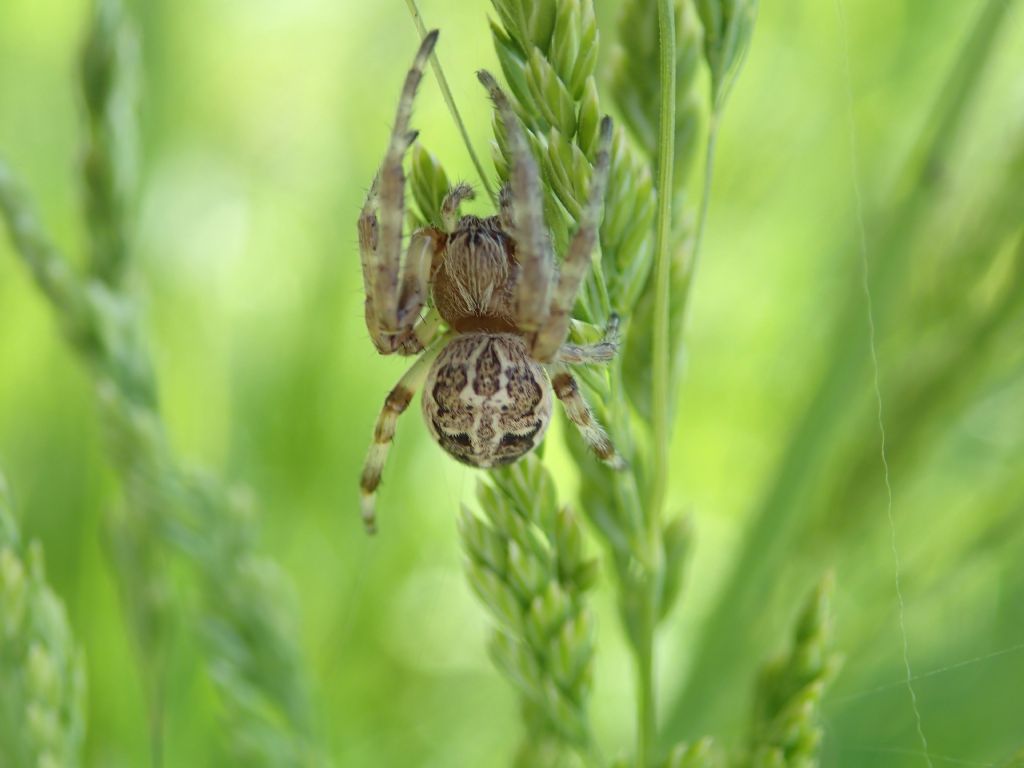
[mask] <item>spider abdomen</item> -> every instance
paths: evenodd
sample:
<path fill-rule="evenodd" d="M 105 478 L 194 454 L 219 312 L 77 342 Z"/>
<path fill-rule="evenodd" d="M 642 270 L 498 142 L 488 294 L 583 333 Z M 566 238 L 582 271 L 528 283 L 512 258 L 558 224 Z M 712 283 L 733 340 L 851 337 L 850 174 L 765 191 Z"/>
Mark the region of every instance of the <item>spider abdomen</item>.
<path fill-rule="evenodd" d="M 437 442 L 454 458 L 472 466 L 486 468 L 512 463 L 540 443 L 550 422 L 552 404 L 551 389 L 543 368 L 529 357 L 527 345 L 523 338 L 514 334 L 469 333 L 457 336 L 444 348 L 430 369 L 422 397 L 423 413 L 429 429 Z"/>

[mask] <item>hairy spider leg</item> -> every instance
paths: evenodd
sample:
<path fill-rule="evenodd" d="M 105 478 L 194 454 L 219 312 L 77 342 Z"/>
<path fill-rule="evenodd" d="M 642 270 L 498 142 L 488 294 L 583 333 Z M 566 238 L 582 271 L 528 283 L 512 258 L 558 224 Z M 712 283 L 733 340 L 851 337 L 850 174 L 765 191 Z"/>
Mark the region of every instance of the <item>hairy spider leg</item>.
<path fill-rule="evenodd" d="M 551 362 L 567 337 L 570 315 L 580 287 L 591 265 L 591 255 L 597 240 L 609 170 L 612 121 L 606 116 L 601 122 L 598 149 L 593 169 L 587 201 L 581 216 L 578 228 L 570 242 L 558 276 L 547 318 L 531 339 L 531 357 L 542 363 Z"/>
<path fill-rule="evenodd" d="M 428 375 L 431 366 L 445 345 L 438 343 L 420 356 L 401 378 L 387 396 L 376 423 L 372 442 L 365 461 L 360 483 L 362 517 L 367 533 L 372 534 L 376 532 L 375 494 L 378 488 L 399 417 L 408 407 L 417 390 L 421 388 Z"/>
<path fill-rule="evenodd" d="M 619 344 L 619 316 L 613 313 L 610 317 L 602 340 L 592 344 L 579 345 L 566 343 L 560 346 L 555 357 L 558 362 L 581 365 L 596 364 L 604 364 L 610 362 L 618 352 Z"/>
<path fill-rule="evenodd" d="M 404 216 L 404 190 L 405 178 L 401 160 L 416 134 L 409 134 L 409 122 L 415 95 L 423 76 L 423 70 L 437 40 L 437 32 L 433 31 L 425 37 L 407 74 L 401 95 L 389 144 L 380 172 L 380 241 L 376 255 L 377 265 L 374 276 L 374 300 L 380 324 L 385 331 L 400 332 L 398 313 L 399 290 L 397 284 L 401 257 Z"/>
<path fill-rule="evenodd" d="M 515 224 L 513 206 L 512 191 L 509 183 L 504 183 L 499 190 L 498 202 L 499 208 L 499 221 L 503 230 L 509 233 L 514 232 Z"/>
<path fill-rule="evenodd" d="M 410 238 L 404 266 L 402 262 L 402 235 L 404 215 L 404 176 L 402 158 L 417 136 L 408 130 L 412 105 L 426 62 L 438 37 L 435 30 L 424 39 L 405 81 L 385 159 L 367 195 L 358 223 L 359 241 L 366 299 L 365 310 L 367 326 L 374 344 L 382 354 L 417 354 L 429 341 L 428 328 L 414 328 L 420 320 L 420 313 L 428 298 L 430 266 L 437 248 L 442 247 L 443 233 L 430 228 L 419 230 Z"/>
<path fill-rule="evenodd" d="M 374 176 L 373 181 L 367 193 L 357 224 L 364 293 L 366 297 L 368 320 L 371 311 L 376 318 L 376 310 L 373 306 L 373 301 L 374 259 L 378 244 L 379 227 L 375 211 L 379 193 L 380 178 L 379 173 Z"/>
<path fill-rule="evenodd" d="M 420 314 L 428 298 L 431 265 L 436 253 L 443 245 L 443 233 L 430 227 L 413 232 L 408 246 L 400 284 L 393 287 L 399 291 L 399 304 L 402 330 L 397 333 L 389 332 L 382 327 L 374 298 L 373 279 L 375 251 L 377 243 L 377 220 L 371 209 L 377 183 L 376 178 L 358 223 L 361 259 L 363 266 L 365 297 L 365 319 L 371 339 L 380 354 L 417 355 L 432 341 L 440 325 L 439 319 L 434 312 L 421 319 Z"/>
<path fill-rule="evenodd" d="M 625 462 L 615 449 L 613 444 L 605 431 L 596 420 L 591 409 L 580 391 L 577 381 L 565 366 L 559 364 L 552 367 L 552 387 L 556 395 L 563 405 L 568 418 L 576 425 L 589 449 L 602 461 L 615 469 L 624 469 Z"/>
<path fill-rule="evenodd" d="M 511 201 L 511 217 L 507 215 L 508 205 L 502 200 L 502 226 L 506 227 L 506 219 L 511 218 L 513 225 L 509 230 L 516 241 L 516 253 L 519 269 L 516 279 L 514 304 L 516 325 L 524 332 L 532 332 L 542 326 L 548 314 L 553 280 L 553 256 L 543 213 L 539 172 L 523 131 L 507 97 L 490 73 L 481 69 L 477 74 L 480 81 L 487 89 L 499 113 L 506 136 L 511 157 L 509 186 Z"/>
<path fill-rule="evenodd" d="M 376 323 L 383 333 L 395 334 L 405 331 L 415 322 L 415 318 L 399 317 L 398 306 L 401 290 L 398 283 L 401 260 L 401 235 L 406 209 L 406 176 L 401 166 L 401 159 L 416 138 L 416 133 L 409 130 L 409 121 L 413 111 L 413 101 L 423 76 L 423 70 L 437 40 L 436 30 L 425 37 L 402 88 L 386 153 L 376 182 L 359 219 L 360 242 L 364 229 L 373 230 L 375 247 L 370 254 L 370 292 Z M 380 222 L 379 229 L 374 211 L 375 206 L 380 209 Z M 408 324 L 403 328 L 398 319 Z"/>
<path fill-rule="evenodd" d="M 458 208 L 463 201 L 475 198 L 475 193 L 470 185 L 464 182 L 459 182 L 451 187 L 442 202 L 441 211 L 442 223 L 446 231 L 450 233 L 455 230 L 458 223 Z"/>
<path fill-rule="evenodd" d="M 396 350 L 399 354 L 407 356 L 417 354 L 431 345 L 435 339 L 443 324 L 443 319 L 435 308 L 431 307 L 429 310 L 407 335 L 403 337 L 403 346 Z"/>
<path fill-rule="evenodd" d="M 443 234 L 432 228 L 423 228 L 414 232 L 410 237 L 402 272 L 401 287 L 399 297 L 399 326 L 405 330 L 419 319 L 420 313 L 428 299 L 431 267 L 435 254 L 444 244 Z"/>

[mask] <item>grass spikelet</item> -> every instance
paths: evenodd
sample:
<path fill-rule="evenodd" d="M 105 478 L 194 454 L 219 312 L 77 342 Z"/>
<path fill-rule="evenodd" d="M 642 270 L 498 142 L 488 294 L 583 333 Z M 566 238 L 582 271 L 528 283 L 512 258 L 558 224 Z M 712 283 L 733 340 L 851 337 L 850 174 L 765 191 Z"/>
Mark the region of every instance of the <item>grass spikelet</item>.
<path fill-rule="evenodd" d="M 548 221 L 554 231 L 556 252 L 565 245 L 583 205 L 592 167 L 586 149 L 593 145 L 588 126 L 597 124 L 601 112 L 593 77 L 594 60 L 588 58 L 570 73 L 565 63 L 573 58 L 564 54 L 559 46 L 567 46 L 577 55 L 583 46 L 597 43 L 591 3 L 572 0 L 525 5 L 513 0 L 493 3 L 504 26 L 492 25 L 496 48 L 518 112 L 540 162 L 544 186 L 549 198 Z M 600 308 L 605 302 L 628 317 L 631 306 L 623 300 L 637 294 L 650 268 L 651 225 L 654 211 L 653 185 L 649 171 L 630 146 L 618 127 L 613 134 L 610 175 L 600 239 L 603 257 L 590 277 L 591 289 L 582 295 L 574 314 L 585 323 L 600 324 L 606 315 Z M 605 405 L 613 400 L 612 384 L 604 377 L 581 368 L 576 372 L 597 397 L 596 408 L 615 436 L 618 449 L 632 462 L 628 435 L 618 434 L 629 427 L 624 419 L 618 422 Z M 613 511 L 592 510 L 584 499 L 584 507 L 609 540 L 628 547 L 627 540 L 636 539 L 637 516 L 627 521 Z M 578 95 L 576 111 L 584 117 L 567 132 L 549 120 L 569 93 Z M 500 119 L 495 115 L 499 173 L 507 173 L 507 148 Z M 580 454 L 586 472 L 600 473 L 600 484 L 615 483 L 615 473 L 601 469 Z M 580 340 L 596 338 L 599 329 L 577 324 L 574 335 Z M 616 256 L 630 259 L 621 270 Z M 602 508 L 614 500 L 614 494 L 607 494 Z M 631 254 L 615 246 L 628 242 Z M 573 82 L 582 82 L 582 86 L 572 90 Z"/>
<path fill-rule="evenodd" d="M 786 654 L 763 668 L 756 692 L 755 710 L 748 764 L 754 768 L 767 768 L 771 766 L 815 766 L 822 735 L 820 720 L 820 705 L 825 689 L 839 671 L 840 657 L 831 651 L 831 598 L 834 587 L 834 579 L 827 575 L 812 593 L 797 619 L 791 648 Z"/>
<path fill-rule="evenodd" d="M 478 493 L 482 517 L 464 508 L 459 520 L 468 578 L 475 592 L 497 623 L 488 648 L 493 661 L 522 695 L 527 731 L 518 762 L 523 765 L 542 764 L 543 754 L 568 746 L 590 759 L 597 752 L 587 714 L 592 672 L 594 620 L 585 595 L 595 580 L 597 563 L 584 555 L 582 525 L 567 507 L 558 507 L 553 481 L 539 460 L 532 456 L 511 467 L 491 473 L 492 483 L 481 484 Z"/>
<path fill-rule="evenodd" d="M 306 765 L 319 759 L 310 731 L 310 707 L 294 634 L 293 598 L 278 567 L 256 551 L 256 527 L 250 503 L 211 478 L 186 470 L 169 447 L 158 407 L 157 385 L 131 300 L 120 280 L 128 267 L 124 193 L 118 180 L 128 178 L 128 153 L 121 144 L 122 129 L 116 127 L 122 101 L 124 21 L 118 2 L 102 0 L 97 6 L 82 58 L 82 84 L 87 123 L 83 174 L 91 241 L 88 275 L 78 277 L 47 239 L 28 201 L 6 168 L 0 163 L 0 208 L 16 251 L 26 263 L 74 349 L 94 379 L 111 462 L 123 485 L 124 507 L 107 522 L 120 590 L 128 607 L 148 689 L 153 757 L 158 764 L 162 753 L 162 658 L 167 641 L 168 557 L 180 558 L 198 586 L 206 665 L 219 694 L 228 727 L 223 730 L 228 748 L 247 765 Z"/>
<path fill-rule="evenodd" d="M 443 200 L 451 185 L 446 173 L 435 156 L 423 147 L 420 143 L 416 141 L 412 148 L 412 159 L 409 178 L 413 199 L 416 205 L 417 214 L 410 213 L 414 218 L 414 227 L 427 226 L 441 226 L 440 215 Z"/>
<path fill-rule="evenodd" d="M 681 743 L 675 746 L 666 757 L 656 763 L 657 768 L 723 768 L 729 764 L 721 752 L 710 738 L 705 738 L 693 743 Z M 635 763 L 625 758 L 620 758 L 612 763 L 613 768 L 634 768 Z"/>
<path fill-rule="evenodd" d="M 676 38 L 675 94 L 676 108 L 672 186 L 674 212 L 670 246 L 669 335 L 676 347 L 681 345 L 686 287 L 688 282 L 693 213 L 682 191 L 692 171 L 698 139 L 705 130 L 706 114 L 709 110 L 699 87 L 704 54 L 702 26 L 692 3 L 676 1 L 674 5 Z M 633 0 L 623 5 L 618 26 L 619 33 L 612 72 L 612 95 L 632 135 L 653 171 L 658 167 L 660 148 L 658 131 L 660 74 L 659 69 L 659 23 L 656 0 Z M 645 420 L 652 419 L 652 349 L 643 340 L 651 338 L 654 331 L 655 307 L 653 277 L 643 283 L 629 329 L 631 343 L 625 346 L 624 384 L 633 405 Z M 681 371 L 682 354 L 676 351 L 670 389 L 674 393 Z"/>
<path fill-rule="evenodd" d="M 137 86 L 133 76 L 138 70 L 138 43 L 131 27 L 123 22 L 121 6 L 115 2 L 97 2 L 91 26 L 80 53 L 79 73 L 84 135 L 81 157 L 81 167 L 84 185 L 85 220 L 89 230 L 91 246 L 88 263 L 91 274 L 108 285 L 117 285 L 122 278 L 129 260 L 130 243 L 123 223 L 128 215 L 129 192 L 133 185 L 136 159 L 135 113 L 137 100 Z"/>
<path fill-rule="evenodd" d="M 664 63 L 658 49 L 660 17 L 656 3 L 633 2 L 624 9 L 622 45 L 637 56 L 620 56 L 612 86 L 640 152 L 620 126 L 614 132 L 610 178 L 600 233 L 601 253 L 575 307 L 574 339 L 593 340 L 611 310 L 627 318 L 626 343 L 606 373 L 583 369 L 576 371 L 597 414 L 630 466 L 618 473 L 596 463 L 578 440 L 570 436 L 570 447 L 582 473 L 580 504 L 606 543 L 616 577 L 620 613 L 637 665 L 637 765 L 653 765 L 654 709 L 653 638 L 658 621 L 666 615 L 682 584 L 682 569 L 690 538 L 688 526 L 680 519 L 663 522 L 657 470 L 667 459 L 668 396 L 651 398 L 652 370 L 668 390 L 670 365 L 653 366 L 651 337 L 669 338 L 654 312 L 656 280 L 653 276 L 656 207 L 660 205 L 659 229 L 669 233 L 670 217 L 691 162 L 690 148 L 699 132 L 700 106 L 695 84 L 702 51 L 698 18 L 687 5 L 674 5 L 670 15 L 681 23 L 667 55 L 678 83 L 667 90 L 678 95 L 682 109 L 674 113 L 660 85 Z M 578 220 L 587 189 L 601 113 L 595 78 L 598 31 L 591 1 L 585 0 L 492 0 L 499 21 L 492 23 L 492 37 L 517 113 L 542 172 L 546 214 L 556 252 L 561 253 Z M 680 253 L 674 261 L 672 300 L 673 327 L 678 331 L 683 313 L 679 303 L 693 274 Z M 495 161 L 500 175 L 507 177 L 509 158 L 505 128 L 495 114 Z M 681 170 L 677 180 L 656 191 L 652 171 L 663 167 L 662 154 Z M 664 108 L 669 111 L 670 138 L 678 137 L 681 149 L 677 155 L 655 127 Z M 636 411 L 652 425 L 652 433 L 634 434 Z M 685 230 L 680 226 L 672 235 L 677 251 Z"/>
<path fill-rule="evenodd" d="M 665 768 L 714 768 L 725 765 L 726 762 L 710 738 L 704 738 L 692 744 L 681 744 L 673 749 L 665 763 Z"/>
<path fill-rule="evenodd" d="M 704 28 L 704 51 L 710 74 L 711 101 L 714 111 L 718 111 L 727 96 L 747 49 L 757 12 L 757 0 L 696 0 L 696 6 Z"/>
<path fill-rule="evenodd" d="M 563 252 L 586 199 L 601 114 L 595 78 L 598 46 L 598 30 L 591 0 L 548 0 L 529 4 L 514 0 L 494 0 L 493 5 L 502 23 L 491 25 L 495 48 L 517 112 L 526 131 L 541 170 L 546 193 L 545 215 L 558 253 Z M 638 296 L 650 268 L 654 198 L 650 170 L 627 141 L 621 127 L 614 128 L 609 181 L 600 236 L 602 256 L 588 280 L 577 306 L 577 315 L 587 322 L 603 324 L 611 307 L 627 312 Z M 507 177 L 508 155 L 500 121 L 495 115 L 496 153 L 495 160 L 500 176 Z"/>
<path fill-rule="evenodd" d="M 85 732 L 85 675 L 83 654 L 75 645 L 63 604 L 46 582 L 42 549 L 35 541 L 26 546 L 21 539 L 8 496 L 4 479 L 0 475 L 0 681 L 0 753 L 4 765 L 13 768 L 73 768 L 79 765 Z"/>
<path fill-rule="evenodd" d="M 559 0 L 529 4 L 516 0 L 493 0 L 501 24 L 491 24 L 495 45 L 514 105 L 539 164 L 546 196 L 545 212 L 556 253 L 562 253 L 581 211 L 592 167 L 593 130 L 602 115 L 593 74 L 596 60 L 580 52 L 596 50 L 597 34 L 591 1 Z M 638 764 L 647 765 L 654 727 L 651 640 L 661 578 L 660 532 L 641 503 L 642 488 L 634 473 L 644 471 L 635 447 L 628 407 L 621 394 L 619 361 L 611 363 L 607 374 L 581 369 L 577 372 L 599 419 L 606 426 L 632 470 L 619 473 L 596 463 L 577 438 L 569 441 L 583 476 L 580 504 L 608 545 L 619 588 L 620 613 L 637 661 L 638 681 Z M 610 178 L 600 233 L 601 259 L 596 259 L 573 314 L 582 322 L 601 325 L 613 309 L 628 318 L 651 269 L 655 199 L 650 168 L 629 145 L 622 128 L 615 127 L 612 144 Z M 501 176 L 507 175 L 509 157 L 504 125 L 495 113 L 496 163 Z M 576 338 L 588 333 L 584 326 L 576 326 Z"/>
<path fill-rule="evenodd" d="M 630 0 L 622 5 L 618 23 L 618 35 L 611 75 L 611 94 L 639 149 L 649 158 L 652 170 L 657 167 L 659 155 L 658 118 L 659 89 L 658 60 L 658 20 L 656 3 L 652 0 Z M 703 30 L 693 4 L 679 0 L 674 3 L 676 36 L 676 127 L 673 183 L 676 191 L 685 184 L 692 168 L 706 108 L 698 87 L 703 55 Z"/>

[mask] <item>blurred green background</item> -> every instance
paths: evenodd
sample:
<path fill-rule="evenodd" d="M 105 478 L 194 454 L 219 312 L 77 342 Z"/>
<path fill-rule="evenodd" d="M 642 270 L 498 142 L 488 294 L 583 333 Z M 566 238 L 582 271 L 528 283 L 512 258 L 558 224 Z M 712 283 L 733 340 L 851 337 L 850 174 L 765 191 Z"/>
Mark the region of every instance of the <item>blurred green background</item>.
<path fill-rule="evenodd" d="M 380 498 L 381 535 L 368 541 L 358 521 L 356 481 L 378 407 L 408 361 L 377 357 L 364 328 L 354 220 L 387 141 L 400 83 L 418 39 L 404 3 L 312 0 L 140 0 L 132 6 L 142 36 L 140 182 L 132 285 L 141 304 L 171 438 L 178 454 L 254 491 L 260 515 L 262 550 L 281 563 L 294 583 L 299 638 L 315 693 L 318 729 L 335 764 L 349 766 L 484 766 L 504 764 L 519 735 L 516 701 L 483 653 L 487 621 L 462 577 L 454 512 L 471 499 L 478 475 L 449 461 L 432 443 L 414 408 L 401 422 Z M 763 3 L 747 61 L 725 113 L 702 268 L 697 282 L 672 464 L 671 506 L 691 510 L 699 538 L 683 601 L 658 644 L 661 711 L 666 740 L 711 733 L 731 747 L 742 743 L 756 666 L 783 649 L 788 627 L 808 586 L 828 567 L 836 571 L 836 645 L 847 661 L 825 701 L 824 765 L 924 765 L 907 690 L 867 342 L 840 21 L 832 1 Z M 934 764 L 1001 765 L 1024 741 L 1024 209 L 1024 12 L 1012 6 L 985 48 L 983 73 L 964 99 L 964 120 L 936 164 L 914 164 L 938 126 L 933 108 L 983 3 L 978 0 L 845 0 L 859 177 L 874 298 L 907 637 L 923 724 Z M 88 658 L 88 765 L 144 766 L 149 752 L 142 686 L 101 534 L 103 515 L 121 493 L 104 453 L 90 381 L 61 340 L 47 307 L 4 237 L 0 244 L 0 465 L 14 491 L 26 534 L 43 542 L 52 581 Z M 0 6 L 0 150 L 33 192 L 44 220 L 64 250 L 77 259 L 84 242 L 77 171 L 79 118 L 74 72 L 88 4 L 70 0 L 5 0 Z M 218 737 L 217 703 L 198 659 L 197 627 L 176 625 L 167 687 L 166 766 L 225 764 Z M 441 28 L 440 57 L 478 150 L 488 146 L 491 111 L 472 73 L 497 66 L 487 27 L 488 2 L 421 0 L 426 22 Z M 631 674 L 607 582 L 602 583 L 594 713 L 599 740 L 611 755 L 628 748 L 632 738 Z M 432 76 L 428 76 L 413 121 L 451 175 L 476 179 Z M 578 480 L 557 436 L 546 452 L 568 501 Z M 604 68 L 615 41 L 616 2 L 597 2 Z"/>

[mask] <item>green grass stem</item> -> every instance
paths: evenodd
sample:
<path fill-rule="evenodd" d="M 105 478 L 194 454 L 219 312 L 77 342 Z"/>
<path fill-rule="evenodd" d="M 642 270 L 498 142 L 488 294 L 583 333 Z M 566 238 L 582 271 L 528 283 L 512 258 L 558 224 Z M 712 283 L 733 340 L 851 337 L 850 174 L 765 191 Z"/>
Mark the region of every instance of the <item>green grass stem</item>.
<path fill-rule="evenodd" d="M 435 50 L 430 57 L 430 61 L 446 104 L 479 177 L 492 203 L 497 206 L 497 196 L 494 188 L 477 155 L 448 84 L 439 60 L 438 55 Z M 406 0 L 409 11 L 421 37 L 425 37 L 428 31 L 423 21 L 415 0 Z"/>
<path fill-rule="evenodd" d="M 655 307 L 652 358 L 652 423 L 654 450 L 654 462 L 649 514 L 652 522 L 657 520 L 664 505 L 667 482 L 671 427 L 669 402 L 670 396 L 671 354 L 669 333 L 671 244 L 675 126 L 675 83 L 676 69 L 675 46 L 675 11 L 671 0 L 658 0 L 660 63 L 660 129 L 657 179 L 658 201 L 656 224 L 654 285 Z"/>
<path fill-rule="evenodd" d="M 660 123 L 657 177 L 658 203 L 655 227 L 654 298 L 654 331 L 652 339 L 652 414 L 653 469 L 650 494 L 645 514 L 645 526 L 652 552 L 659 547 L 660 520 L 666 497 L 671 429 L 670 387 L 671 383 L 670 296 L 671 244 L 676 121 L 675 106 L 676 91 L 675 10 L 672 0 L 658 0 L 660 86 Z M 637 715 L 637 766 L 647 768 L 652 762 L 657 718 L 654 672 L 655 583 L 652 577 L 646 585 L 645 607 L 640 640 L 636 647 L 638 680 Z"/>

